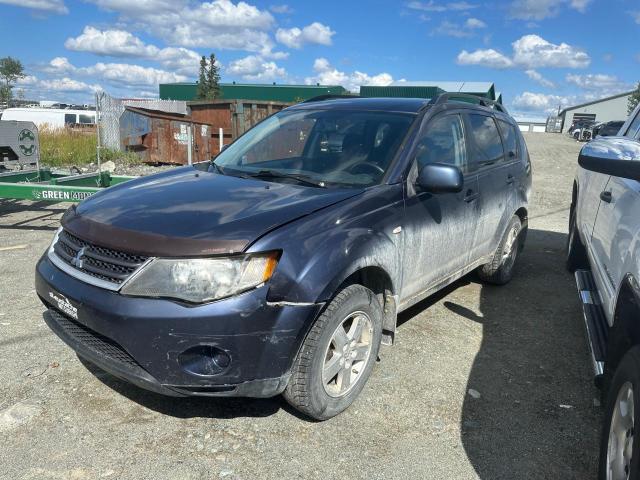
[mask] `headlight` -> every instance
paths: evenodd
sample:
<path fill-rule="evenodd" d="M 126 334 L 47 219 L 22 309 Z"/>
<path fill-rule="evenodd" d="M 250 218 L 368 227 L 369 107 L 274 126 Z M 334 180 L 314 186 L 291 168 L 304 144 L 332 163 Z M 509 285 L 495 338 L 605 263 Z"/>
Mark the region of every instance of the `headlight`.
<path fill-rule="evenodd" d="M 194 259 L 169 259 L 157 258 L 150 262 L 123 287 L 121 292 L 126 295 L 152 297 L 168 297 L 198 303 L 216 300 L 249 290 L 267 281 L 271 276 L 277 264 L 278 254 L 272 252 L 264 254 L 251 254 L 229 257 Z"/>

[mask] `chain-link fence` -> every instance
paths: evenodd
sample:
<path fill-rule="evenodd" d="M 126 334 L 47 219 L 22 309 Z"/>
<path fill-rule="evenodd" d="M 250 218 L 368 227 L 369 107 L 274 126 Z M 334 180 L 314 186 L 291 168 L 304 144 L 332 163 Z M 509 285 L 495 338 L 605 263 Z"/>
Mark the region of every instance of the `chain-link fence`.
<path fill-rule="evenodd" d="M 171 113 L 187 114 L 187 106 L 185 101 L 166 100 L 154 99 L 121 99 L 113 98 L 105 92 L 99 92 L 96 97 L 96 106 L 99 136 L 99 143 L 102 148 L 107 148 L 116 150 L 120 150 L 120 117 L 125 110 L 125 106 L 132 106 L 147 109 L 161 111 Z"/>

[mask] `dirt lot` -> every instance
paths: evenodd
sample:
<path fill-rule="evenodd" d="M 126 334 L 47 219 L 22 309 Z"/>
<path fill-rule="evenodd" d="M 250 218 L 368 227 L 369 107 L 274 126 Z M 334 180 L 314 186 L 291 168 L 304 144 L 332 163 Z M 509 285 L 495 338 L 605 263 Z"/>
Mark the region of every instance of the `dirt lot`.
<path fill-rule="evenodd" d="M 514 279 L 507 287 L 486 287 L 470 276 L 401 315 L 396 347 L 387 347 L 359 401 L 345 413 L 323 424 L 300 420 L 282 400 L 210 399 L 172 399 L 138 390 L 81 363 L 71 350 L 46 329 L 42 319 L 43 308 L 33 292 L 34 263 L 46 248 L 65 206 L 0 201 L 0 353 L 0 443 L 2 447 L 0 477 L 10 479 L 214 479 L 297 478 L 544 479 L 595 479 L 600 409 L 594 403 L 598 396 L 592 381 L 579 304 L 571 276 L 563 270 L 563 252 L 571 187 L 579 145 L 561 135 L 529 134 L 527 138 L 534 166 L 534 191 L 529 238 Z"/>

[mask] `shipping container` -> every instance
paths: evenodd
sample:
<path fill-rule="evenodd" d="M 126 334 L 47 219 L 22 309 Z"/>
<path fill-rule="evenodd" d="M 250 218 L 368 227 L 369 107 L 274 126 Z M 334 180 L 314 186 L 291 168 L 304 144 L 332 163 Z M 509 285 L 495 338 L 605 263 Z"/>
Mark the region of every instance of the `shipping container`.
<path fill-rule="evenodd" d="M 212 137 L 211 125 L 197 121 L 184 115 L 156 111 L 132 107 L 127 107 L 119 119 L 121 150 L 135 152 L 145 163 L 160 164 L 186 164 L 190 161 L 195 162 L 210 160 L 212 156 L 211 147 Z"/>

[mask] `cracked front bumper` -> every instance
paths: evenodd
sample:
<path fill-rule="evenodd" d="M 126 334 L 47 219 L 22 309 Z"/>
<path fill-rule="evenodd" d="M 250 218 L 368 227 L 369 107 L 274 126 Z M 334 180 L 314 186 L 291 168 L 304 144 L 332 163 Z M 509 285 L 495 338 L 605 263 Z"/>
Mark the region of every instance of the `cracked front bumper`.
<path fill-rule="evenodd" d="M 197 306 L 184 305 L 170 300 L 128 297 L 84 283 L 61 271 L 44 256 L 36 267 L 36 291 L 49 310 L 45 315 L 45 321 L 53 331 L 82 357 L 115 376 L 146 389 L 172 396 L 198 395 L 268 397 L 282 392 L 286 386 L 292 362 L 309 327 L 321 308 L 321 304 L 269 304 L 266 299 L 268 287 L 262 287 L 231 298 Z M 223 352 L 229 363 L 213 371 L 195 373 L 185 362 L 185 352 L 212 351 Z"/>

